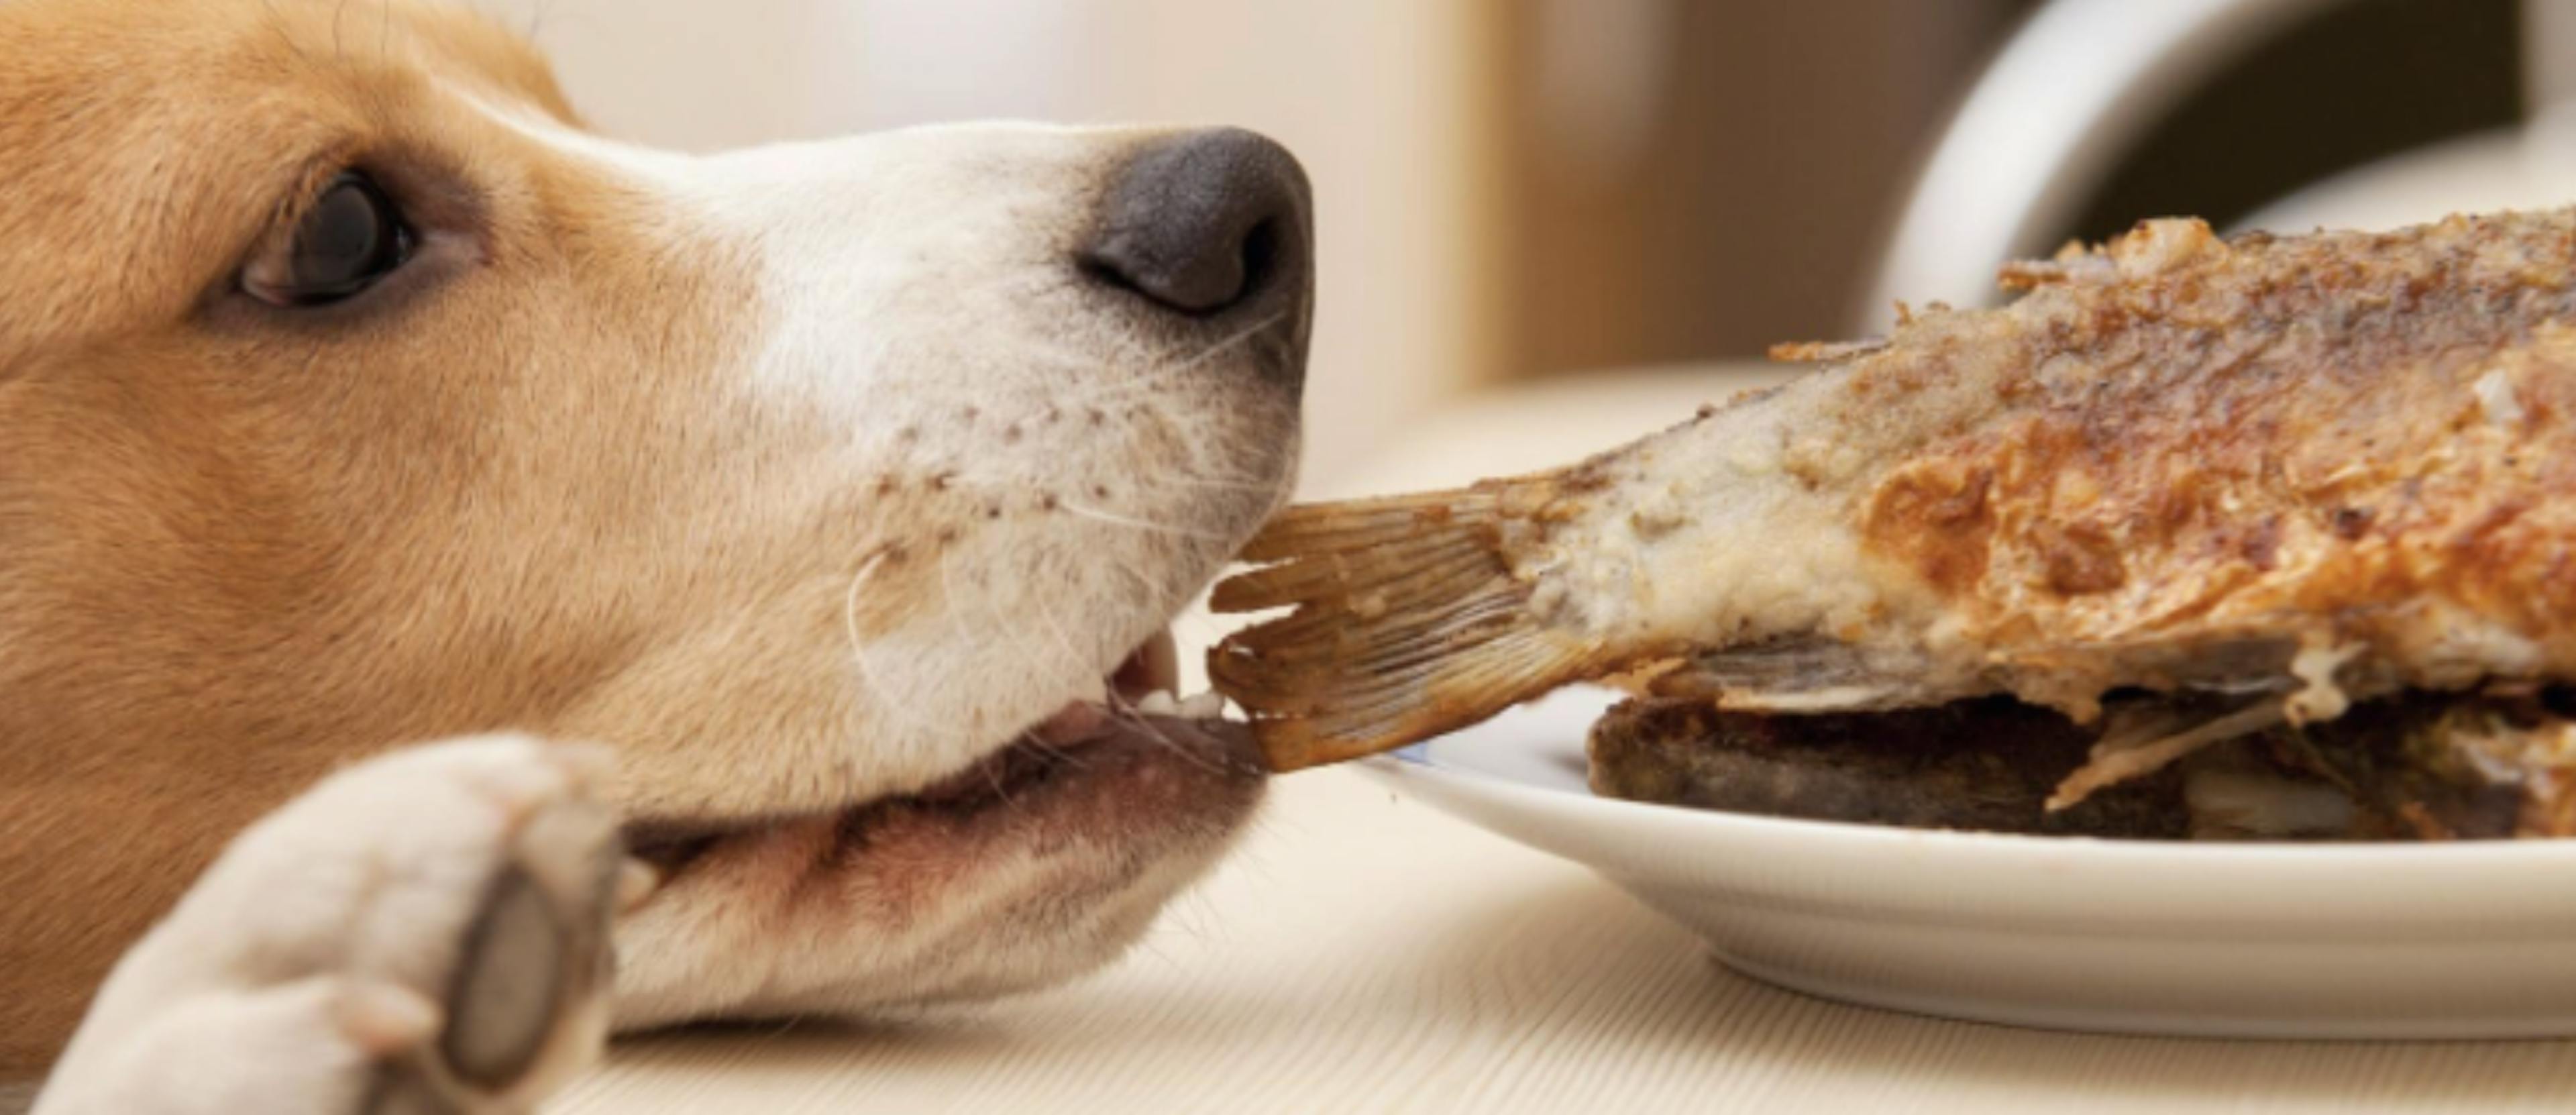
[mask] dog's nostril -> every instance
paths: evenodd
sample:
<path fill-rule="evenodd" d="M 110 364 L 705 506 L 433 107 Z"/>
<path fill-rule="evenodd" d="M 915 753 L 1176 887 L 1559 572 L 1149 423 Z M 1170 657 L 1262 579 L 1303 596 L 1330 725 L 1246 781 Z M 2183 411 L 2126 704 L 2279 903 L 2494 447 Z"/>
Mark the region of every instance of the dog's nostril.
<path fill-rule="evenodd" d="M 1078 261 L 1084 272 L 1101 281 L 1135 291 L 1161 305 L 1190 315 L 1208 315 L 1258 300 L 1263 293 L 1297 284 L 1306 265 L 1309 199 L 1304 174 L 1293 157 L 1273 141 L 1239 128 L 1192 132 L 1147 146 L 1117 172 L 1104 196 L 1097 231 Z"/>
<path fill-rule="evenodd" d="M 1281 234 L 1278 219 L 1274 218 L 1260 223 L 1253 227 L 1245 238 L 1241 253 L 1242 289 L 1261 289 L 1274 271 L 1280 247 Z"/>

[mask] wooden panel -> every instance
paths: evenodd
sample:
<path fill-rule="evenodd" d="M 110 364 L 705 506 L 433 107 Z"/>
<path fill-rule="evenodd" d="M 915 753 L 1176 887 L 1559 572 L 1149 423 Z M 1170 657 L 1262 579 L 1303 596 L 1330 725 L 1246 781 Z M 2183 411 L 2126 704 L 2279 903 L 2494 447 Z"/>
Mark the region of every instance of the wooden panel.
<path fill-rule="evenodd" d="M 1759 352 L 1774 341 L 1834 338 L 1922 148 L 2025 3 L 2020 0 L 1963 0 L 1934 4 L 1884 0 L 1746 0 L 1723 3 L 1626 0 L 1664 13 L 1645 64 L 1663 74 L 1648 144 L 1622 166 L 1581 166 L 1594 149 L 1561 133 L 1562 112 L 1541 99 L 1568 93 L 1550 80 L 1550 51 L 1587 48 L 1549 14 L 1579 0 L 1514 0 L 1498 90 L 1508 122 L 1498 186 L 1509 216 L 1496 249 L 1505 262 L 1506 370 L 1527 374 Z"/>

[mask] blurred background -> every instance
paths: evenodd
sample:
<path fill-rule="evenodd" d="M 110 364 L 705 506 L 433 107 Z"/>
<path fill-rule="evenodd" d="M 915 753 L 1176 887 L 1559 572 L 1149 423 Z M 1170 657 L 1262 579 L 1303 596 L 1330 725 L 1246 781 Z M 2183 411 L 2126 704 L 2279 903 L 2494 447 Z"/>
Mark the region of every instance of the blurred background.
<path fill-rule="evenodd" d="M 484 0 L 554 54 L 574 100 L 605 132 L 673 147 L 709 149 L 968 117 L 1243 124 L 1275 135 L 1305 159 L 1319 193 L 1320 299 L 1309 405 L 1309 490 L 1386 486 L 1388 453 L 1433 452 L 1469 471 L 1474 452 L 1420 446 L 1514 438 L 1616 439 L 1562 428 L 1563 405 L 1657 383 L 1652 395 L 1720 395 L 1772 341 L 1848 338 L 1884 327 L 1894 300 L 1980 302 L 1998 260 L 2115 233 L 2143 216 L 2197 214 L 2223 227 L 2389 226 L 2461 209 L 2551 204 L 2576 192 L 2576 148 L 2556 108 L 2576 100 L 2576 1 L 2559 0 L 993 0 Z M 1492 399 L 1553 400 L 1498 412 Z"/>

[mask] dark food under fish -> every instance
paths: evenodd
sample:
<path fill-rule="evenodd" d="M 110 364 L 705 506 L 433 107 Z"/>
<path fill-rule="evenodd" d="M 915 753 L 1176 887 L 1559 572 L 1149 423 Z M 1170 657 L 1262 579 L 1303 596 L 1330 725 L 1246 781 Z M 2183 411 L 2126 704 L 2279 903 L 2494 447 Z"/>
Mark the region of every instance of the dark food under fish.
<path fill-rule="evenodd" d="M 2561 775 L 2576 701 L 2556 690 L 2547 695 L 2407 695 L 2371 702 L 2332 722 L 2304 728 L 2278 726 L 2216 745 L 2165 768 L 2101 791 L 2061 811 L 2046 808 L 2053 785 L 2083 761 L 2100 734 L 2057 712 L 1995 696 L 1888 712 L 1785 715 L 1724 711 L 1698 697 L 1639 697 L 1615 706 L 1594 728 L 1589 741 L 1591 787 L 1602 796 L 1772 816 L 1958 830 L 2151 839 L 2433 839 L 2576 835 L 2576 794 Z"/>

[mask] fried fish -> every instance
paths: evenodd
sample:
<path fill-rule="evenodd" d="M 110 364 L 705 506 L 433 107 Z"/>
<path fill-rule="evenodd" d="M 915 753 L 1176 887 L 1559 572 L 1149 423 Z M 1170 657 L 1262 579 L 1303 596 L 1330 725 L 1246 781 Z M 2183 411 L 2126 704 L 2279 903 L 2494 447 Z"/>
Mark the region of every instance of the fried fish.
<path fill-rule="evenodd" d="M 1704 409 L 1689 422 L 1569 467 L 1442 492 L 1293 507 L 1244 551 L 1255 568 L 1217 586 L 1219 610 L 1294 610 L 1229 638 L 1211 653 L 1211 677 L 1249 713 L 1274 767 L 1285 770 L 1369 754 L 1463 726 L 1570 681 L 1621 674 L 1725 710 L 1784 715 L 1919 709 L 1993 695 L 2054 711 L 2094 732 L 2089 754 L 2049 799 L 2058 808 L 2223 741 L 2335 721 L 2357 703 L 2408 694 L 2462 696 L 2576 680 L 2576 210 L 2452 219 L 2395 232 L 2218 238 L 2198 220 L 2152 220 L 2112 243 L 2002 270 L 2021 297 L 1998 310 L 1911 312 L 1884 342 L 1783 347 L 1775 355 L 1822 365 L 1793 383 Z"/>

